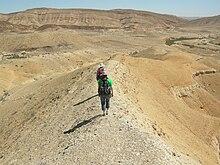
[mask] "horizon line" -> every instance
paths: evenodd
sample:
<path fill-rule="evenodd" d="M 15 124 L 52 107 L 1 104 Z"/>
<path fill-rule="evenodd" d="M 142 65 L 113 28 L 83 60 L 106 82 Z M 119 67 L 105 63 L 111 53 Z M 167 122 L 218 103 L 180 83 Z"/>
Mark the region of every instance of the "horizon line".
<path fill-rule="evenodd" d="M 34 8 L 26 8 L 22 10 L 7 12 L 1 12 L 0 10 L 0 14 L 6 14 L 4 15 L 10 14 L 14 14 L 27 11 L 27 10 L 40 9 L 49 9 L 66 10 L 95 10 L 103 11 L 120 10 L 130 10 L 139 11 L 155 13 L 155 14 L 170 15 L 183 18 L 185 17 L 186 18 L 202 18 L 209 17 L 220 16 L 220 14 L 214 15 L 198 16 L 191 16 L 177 15 L 169 13 L 164 13 L 155 11 L 151 11 L 142 9 L 126 8 L 113 8 L 109 9 L 95 8 L 73 8 L 75 7 L 71 8 L 65 7 L 61 8 L 51 7 L 38 7 Z"/>

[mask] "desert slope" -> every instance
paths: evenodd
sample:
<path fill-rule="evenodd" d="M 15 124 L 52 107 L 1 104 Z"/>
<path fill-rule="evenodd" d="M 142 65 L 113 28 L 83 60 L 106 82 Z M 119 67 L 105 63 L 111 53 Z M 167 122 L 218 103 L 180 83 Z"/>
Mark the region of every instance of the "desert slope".
<path fill-rule="evenodd" d="M 1 164 L 74 164 L 72 163 L 81 164 L 132 164 L 136 163 L 141 164 L 197 164 L 199 163 L 180 153 L 160 140 L 158 135 L 152 127 L 154 123 L 142 116 L 138 107 L 134 106 L 130 100 L 124 95 L 125 89 L 121 87 L 125 74 L 129 73 L 128 67 L 115 60 L 111 60 L 106 63 L 110 74 L 115 83 L 115 96 L 112 100 L 111 114 L 107 117 L 102 117 L 99 105 L 99 98 L 93 97 L 96 93 L 96 82 L 94 72 L 97 64 L 71 72 L 55 78 L 50 79 L 46 79 L 26 85 L 21 89 L 15 89 L 5 102 L 1 106 L 4 110 L 3 115 L 1 112 L 1 133 L 5 136 L 1 136 L 1 158 L 0 160 Z M 31 93 L 26 92 L 34 88 Z M 13 102 L 13 107 L 9 105 Z"/>
<path fill-rule="evenodd" d="M 193 20 L 187 23 L 186 26 L 195 26 L 200 27 L 198 26 L 202 27 L 201 26 L 209 27 L 207 26 L 211 27 L 216 26 L 214 27 L 219 27 L 220 25 L 220 15 L 217 16 L 209 17 L 200 18 L 200 19 Z"/>
<path fill-rule="evenodd" d="M 143 11 L 127 10 L 110 10 L 106 11 L 102 10 L 77 9 L 55 9 L 40 8 L 36 9 L 32 9 L 20 12 L 15 13 L 7 14 L 3 16 L 0 16 L 0 21 L 5 21 L 16 26 L 16 25 L 31 26 L 32 28 L 41 30 L 47 28 L 57 26 L 61 26 L 62 28 L 75 29 L 86 29 L 90 28 L 97 29 L 120 29 L 129 30 L 136 29 L 140 30 L 156 28 L 172 28 L 177 25 L 178 25 L 183 23 L 187 21 L 174 16 L 169 15 L 165 15 L 148 12 Z M 5 24 L 5 30 L 8 28 Z M 1 29 L 3 30 L 3 26 Z"/>
<path fill-rule="evenodd" d="M 190 59 L 190 56 L 186 54 L 179 57 L 180 52 L 178 56 L 171 54 L 167 56 L 168 59 L 164 61 L 157 61 L 142 59 L 135 59 L 124 56 L 118 58 L 122 62 L 129 67 L 132 78 L 126 80 L 126 84 L 130 84 L 127 88 L 127 96 L 139 107 L 141 107 L 143 114 L 144 114 L 155 121 L 159 127 L 159 134 L 170 144 L 174 145 L 184 153 L 193 157 L 197 160 L 199 159 L 202 164 L 215 164 L 219 163 L 218 151 L 219 139 L 220 115 L 219 108 L 220 104 L 219 100 L 211 95 L 196 81 L 192 78 L 191 74 L 197 70 L 206 67 L 203 65 L 195 62 L 191 67 L 187 67 L 187 63 L 190 63 L 195 60 Z M 178 64 L 178 68 L 174 67 Z M 219 77 L 219 73 L 215 76 Z M 139 71 L 141 67 L 142 72 Z"/>
<path fill-rule="evenodd" d="M 112 106 L 110 115 L 102 118 L 99 104 L 99 100 L 96 96 L 97 86 L 95 78 L 96 63 L 83 66 L 70 72 L 57 74 L 50 77 L 46 77 L 33 82 L 27 83 L 20 87 L 13 88 L 1 104 L 1 137 L 0 141 L 1 149 L 1 160 L 2 164 L 12 164 L 29 163 L 36 164 L 43 163 L 50 164 L 54 162 L 58 164 L 67 164 L 76 163 L 87 164 L 92 162 L 96 164 L 113 164 L 118 163 L 131 164 L 137 162 L 141 164 L 216 164 L 220 161 L 218 155 L 220 116 L 218 109 L 220 103 L 215 97 L 209 94 L 199 82 L 190 75 L 204 67 L 205 65 L 195 61 L 189 54 L 179 52 L 180 57 L 172 53 L 165 56 L 164 61 L 118 55 L 111 60 L 105 62 L 109 75 L 114 81 L 114 87 L 115 95 L 112 99 Z M 189 68 L 186 63 L 194 63 Z M 197 96 L 204 96 L 202 100 Z M 178 90 L 180 91 L 182 95 L 178 95 Z M 181 89 L 186 89 L 185 94 Z M 218 72 L 213 76 L 219 76 Z M 174 68 L 178 64 L 179 68 Z M 191 89 L 191 85 L 196 87 Z M 140 73 L 140 69 L 144 71 Z"/>

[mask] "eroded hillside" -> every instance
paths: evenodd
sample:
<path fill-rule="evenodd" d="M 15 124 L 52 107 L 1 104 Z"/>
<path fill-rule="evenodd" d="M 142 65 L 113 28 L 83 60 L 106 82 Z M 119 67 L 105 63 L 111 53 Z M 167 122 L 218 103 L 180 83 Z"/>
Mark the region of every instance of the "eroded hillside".
<path fill-rule="evenodd" d="M 115 30 L 130 30 L 134 29 L 139 30 L 147 30 L 157 28 L 161 29 L 168 28 L 173 28 L 175 26 L 183 23 L 187 21 L 174 16 L 158 14 L 149 12 L 142 11 L 128 10 L 111 10 L 107 11 L 101 10 L 77 9 L 54 9 L 40 8 L 38 9 L 33 9 L 21 12 L 14 13 L 0 16 L 0 21 L 4 21 L 0 27 L 0 31 L 5 31 L 10 30 L 9 26 L 15 26 L 13 30 L 24 30 L 24 29 L 28 30 L 36 29 L 41 31 L 50 28 L 58 28 L 77 29 L 94 30 L 98 30 L 102 29 L 106 30 L 110 29 Z"/>

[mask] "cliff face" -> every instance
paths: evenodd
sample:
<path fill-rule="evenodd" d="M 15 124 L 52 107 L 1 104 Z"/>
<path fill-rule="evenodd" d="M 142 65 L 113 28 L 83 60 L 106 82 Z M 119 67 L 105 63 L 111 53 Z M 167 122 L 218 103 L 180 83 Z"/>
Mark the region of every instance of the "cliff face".
<path fill-rule="evenodd" d="M 86 30 L 89 27 L 95 27 L 92 29 L 96 29 L 96 27 L 99 29 L 140 29 L 140 30 L 152 28 L 171 28 L 175 26 L 185 22 L 186 21 L 182 19 L 174 16 L 167 15 L 163 15 L 149 12 L 142 11 L 128 10 L 111 10 L 107 11 L 101 10 L 74 9 L 73 9 L 52 9 L 42 8 L 38 9 L 32 9 L 16 13 L 9 14 L 5 15 L 0 15 L 0 21 L 5 21 L 14 25 L 23 25 L 27 26 L 34 25 L 34 30 L 42 26 L 49 25 L 58 25 L 63 27 L 61 28 L 82 29 L 83 26 Z M 68 26 L 73 25 L 75 26 Z"/>

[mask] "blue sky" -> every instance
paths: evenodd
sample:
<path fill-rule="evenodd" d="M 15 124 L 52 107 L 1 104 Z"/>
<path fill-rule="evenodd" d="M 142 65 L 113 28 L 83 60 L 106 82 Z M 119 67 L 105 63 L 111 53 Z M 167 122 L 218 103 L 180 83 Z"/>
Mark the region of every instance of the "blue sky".
<path fill-rule="evenodd" d="M 104 9 L 110 9 L 121 8 L 143 10 L 155 12 L 159 13 L 170 14 L 180 16 L 190 16 L 195 17 L 220 15 L 220 0 L 0 0 L 0 13 L 7 13 L 19 11 L 24 10 L 30 8 L 47 7 L 56 8 L 81 8 Z"/>

